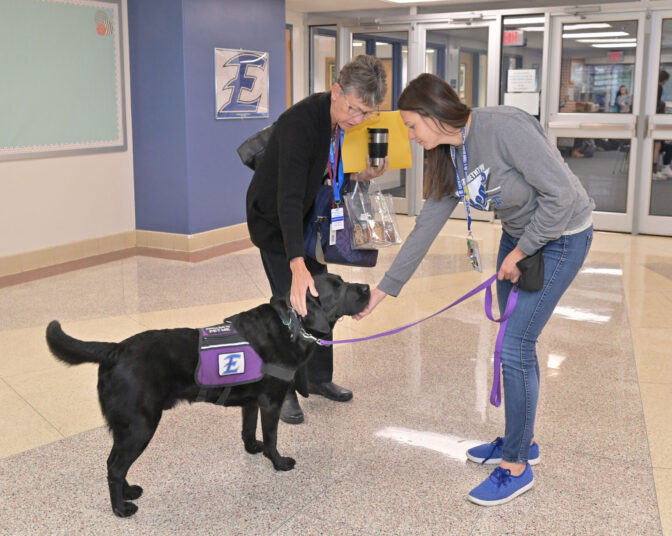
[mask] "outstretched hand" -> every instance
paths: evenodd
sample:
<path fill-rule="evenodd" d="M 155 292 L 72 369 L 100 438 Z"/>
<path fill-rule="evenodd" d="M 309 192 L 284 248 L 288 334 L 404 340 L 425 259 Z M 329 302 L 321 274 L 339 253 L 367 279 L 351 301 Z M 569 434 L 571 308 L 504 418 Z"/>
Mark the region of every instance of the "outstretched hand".
<path fill-rule="evenodd" d="M 375 308 L 387 295 L 386 293 L 376 288 L 371 291 L 369 303 L 367 305 L 361 312 L 353 316 L 356 320 L 360 320 L 372 312 Z"/>

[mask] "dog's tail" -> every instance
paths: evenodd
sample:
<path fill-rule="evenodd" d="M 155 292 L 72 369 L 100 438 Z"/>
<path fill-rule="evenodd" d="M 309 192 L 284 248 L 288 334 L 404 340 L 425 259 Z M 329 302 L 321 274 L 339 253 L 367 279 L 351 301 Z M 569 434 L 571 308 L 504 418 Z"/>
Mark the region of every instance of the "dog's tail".
<path fill-rule="evenodd" d="M 117 347 L 118 343 L 81 341 L 68 335 L 63 331 L 59 322 L 54 320 L 49 323 L 46 332 L 46 338 L 48 346 L 51 352 L 55 357 L 64 362 L 71 365 L 76 365 L 88 362 L 103 364 L 112 359 L 112 353 Z"/>

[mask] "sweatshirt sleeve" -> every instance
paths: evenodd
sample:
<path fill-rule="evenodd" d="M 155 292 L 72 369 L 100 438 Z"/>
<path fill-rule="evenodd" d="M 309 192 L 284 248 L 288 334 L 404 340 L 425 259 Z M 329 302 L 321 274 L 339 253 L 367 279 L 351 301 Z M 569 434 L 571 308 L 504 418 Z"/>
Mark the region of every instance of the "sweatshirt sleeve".
<path fill-rule="evenodd" d="M 497 136 L 502 156 L 507 164 L 519 172 L 523 178 L 537 193 L 537 206 L 519 241 L 518 246 L 527 255 L 532 255 L 548 242 L 559 238 L 566 229 L 572 216 L 578 193 L 578 179 L 572 172 L 564 161 L 557 148 L 551 144 L 534 117 L 517 114 L 509 118 L 506 125 L 498 125 Z"/>
<path fill-rule="evenodd" d="M 308 183 L 311 164 L 314 157 L 313 152 L 314 141 L 317 136 L 317 131 L 305 117 L 297 115 L 284 118 L 277 126 L 277 134 L 279 138 L 278 179 L 277 202 L 279 222 L 281 228 L 285 250 L 288 260 L 304 256 L 303 229 L 304 200 Z"/>
<path fill-rule="evenodd" d="M 397 296 L 405 284 L 412 276 L 425 256 L 431 245 L 443 227 L 458 203 L 458 199 L 451 196 L 445 196 L 439 200 L 431 199 L 426 200 L 422 209 L 416 220 L 415 225 L 384 277 L 377 287 L 388 295 Z"/>

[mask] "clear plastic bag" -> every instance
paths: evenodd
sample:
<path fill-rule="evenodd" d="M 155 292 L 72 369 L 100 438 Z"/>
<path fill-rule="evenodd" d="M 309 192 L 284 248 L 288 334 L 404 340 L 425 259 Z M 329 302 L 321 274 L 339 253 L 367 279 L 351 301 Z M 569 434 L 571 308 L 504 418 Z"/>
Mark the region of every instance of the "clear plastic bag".
<path fill-rule="evenodd" d="M 357 182 L 352 192 L 344 194 L 344 198 L 349 216 L 349 223 L 351 227 L 351 239 L 353 249 L 378 249 L 401 243 L 402 239 L 396 221 L 392 196 L 384 193 L 371 181 L 368 190 Z"/>

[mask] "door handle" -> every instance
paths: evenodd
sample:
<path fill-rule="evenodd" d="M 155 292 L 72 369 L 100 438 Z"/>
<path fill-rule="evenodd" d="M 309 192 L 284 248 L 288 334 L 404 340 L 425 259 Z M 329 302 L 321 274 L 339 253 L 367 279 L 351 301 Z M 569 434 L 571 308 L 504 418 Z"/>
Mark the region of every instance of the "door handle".
<path fill-rule="evenodd" d="M 662 130 L 666 131 L 668 130 L 672 130 L 672 124 L 666 124 L 662 123 L 658 124 L 655 121 L 655 116 L 651 115 L 648 119 L 647 137 L 651 139 L 653 130 Z"/>
<path fill-rule="evenodd" d="M 623 129 L 625 130 L 634 128 L 632 123 L 609 123 L 589 122 L 584 123 L 580 123 L 580 128 L 584 129 L 603 130 Z"/>

